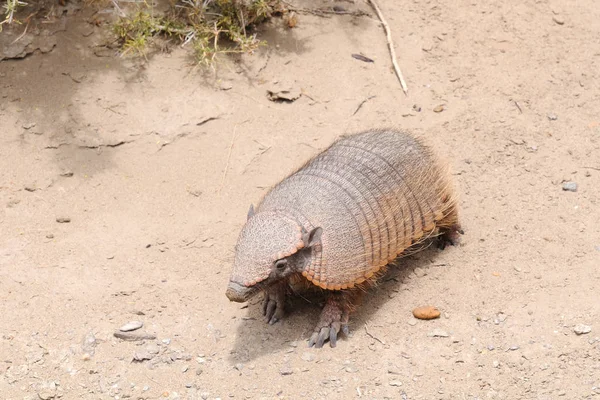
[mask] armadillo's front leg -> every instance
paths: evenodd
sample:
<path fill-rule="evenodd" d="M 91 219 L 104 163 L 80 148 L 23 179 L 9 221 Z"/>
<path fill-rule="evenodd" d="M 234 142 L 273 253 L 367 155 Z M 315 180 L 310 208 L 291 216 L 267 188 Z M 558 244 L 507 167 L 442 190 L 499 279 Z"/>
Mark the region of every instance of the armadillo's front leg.
<path fill-rule="evenodd" d="M 350 311 L 356 296 L 349 291 L 331 293 L 328 297 L 326 304 L 321 313 L 320 319 L 309 341 L 309 347 L 321 348 L 328 338 L 331 347 L 335 347 L 337 342 L 337 336 L 340 330 L 347 336 L 349 332 L 348 325 Z"/>
<path fill-rule="evenodd" d="M 283 281 L 275 284 L 269 287 L 264 291 L 263 310 L 263 314 L 266 318 L 267 322 L 272 325 L 282 319 L 284 315 L 285 297 L 288 285 L 287 281 Z"/>

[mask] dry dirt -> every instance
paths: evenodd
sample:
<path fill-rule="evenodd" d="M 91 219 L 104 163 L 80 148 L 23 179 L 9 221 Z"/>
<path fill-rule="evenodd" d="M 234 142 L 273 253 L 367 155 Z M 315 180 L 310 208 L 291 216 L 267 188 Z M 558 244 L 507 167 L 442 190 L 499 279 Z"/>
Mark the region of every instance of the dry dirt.
<path fill-rule="evenodd" d="M 364 17 L 299 15 L 298 26 L 290 31 L 278 18 L 262 27 L 260 35 L 270 45 L 252 56 L 225 60 L 216 74 L 193 71 L 187 51 L 175 47 L 142 63 L 115 57 L 112 50 L 100 47 L 105 27 L 88 25 L 89 11 L 66 13 L 59 22 L 29 32 L 56 38 L 56 44 L 23 58 L 0 61 L 0 392 L 3 399 L 311 398 L 422 399 L 600 399 L 600 9 L 596 0 L 454 1 L 381 1 L 409 87 L 409 96 L 404 96 L 393 73 L 382 27 L 366 3 L 338 3 L 370 14 Z M 428 251 L 404 259 L 351 319 L 351 337 L 339 340 L 337 348 L 307 349 L 307 340 L 318 318 L 319 304 L 303 302 L 283 321 L 270 327 L 261 319 L 257 298 L 247 308 L 228 301 L 224 295 L 236 240 L 251 201 L 256 203 L 269 187 L 342 134 L 385 125 L 408 129 L 424 134 L 451 163 L 460 197 L 461 217 L 466 232 L 461 247 Z M 133 319 L 143 321 L 143 332 L 156 334 L 157 339 L 131 343 L 115 338 L 112 332 Z M 273 103 L 266 95 L 276 82 L 304 92 L 292 103 Z M 415 321 L 411 310 L 424 304 L 440 307 L 443 317 L 430 321 Z M 573 331 L 579 323 L 591 327 L 591 332 L 578 335 Z M 350 57 L 359 52 L 376 61 L 368 64 Z M 576 192 L 562 190 L 565 180 L 579 184 Z M 314 7 L 334 4 L 296 1 L 298 6 Z M 22 26 L 1 34 L 22 33 Z"/>

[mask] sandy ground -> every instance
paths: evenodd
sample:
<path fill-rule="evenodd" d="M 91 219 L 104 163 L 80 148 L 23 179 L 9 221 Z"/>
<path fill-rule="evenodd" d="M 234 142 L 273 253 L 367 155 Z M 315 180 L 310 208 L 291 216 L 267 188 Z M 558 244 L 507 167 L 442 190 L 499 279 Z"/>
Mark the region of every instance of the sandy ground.
<path fill-rule="evenodd" d="M 0 397 L 7 399 L 307 398 L 426 399 L 600 399 L 600 8 L 595 0 L 539 1 L 381 1 L 410 91 L 405 97 L 391 69 L 384 33 L 368 5 L 359 0 L 343 7 L 368 11 L 366 17 L 300 15 L 298 26 L 291 31 L 278 19 L 262 27 L 260 35 L 270 46 L 251 56 L 224 61 L 216 74 L 193 71 L 187 51 L 176 48 L 141 63 L 115 57 L 113 50 L 101 47 L 104 28 L 88 24 L 89 11 L 68 12 L 57 22 L 29 32 L 56 41 L 23 59 L 0 61 Z M 422 133 L 452 165 L 460 198 L 461 219 L 466 232 L 461 247 L 428 251 L 402 260 L 390 278 L 369 295 L 351 322 L 351 337 L 339 340 L 337 348 L 308 349 L 306 342 L 319 316 L 319 304 L 303 302 L 283 321 L 270 327 L 261 319 L 258 298 L 247 307 L 229 302 L 224 295 L 236 240 L 250 203 L 256 203 L 268 188 L 338 137 L 360 129 L 394 126 Z M 133 343 L 115 338 L 112 333 L 126 322 L 143 321 L 142 332 L 156 335 L 156 339 Z M 304 92 L 294 103 L 270 102 L 266 92 L 279 84 Z M 441 308 L 443 317 L 430 322 L 413 319 L 412 308 L 428 304 Z M 350 57 L 359 52 L 376 61 L 368 64 Z M 563 191 L 565 181 L 577 182 L 577 192 Z M 324 4 L 297 1 L 299 6 L 316 7 Z M 23 27 L 0 35 L 21 34 Z"/>

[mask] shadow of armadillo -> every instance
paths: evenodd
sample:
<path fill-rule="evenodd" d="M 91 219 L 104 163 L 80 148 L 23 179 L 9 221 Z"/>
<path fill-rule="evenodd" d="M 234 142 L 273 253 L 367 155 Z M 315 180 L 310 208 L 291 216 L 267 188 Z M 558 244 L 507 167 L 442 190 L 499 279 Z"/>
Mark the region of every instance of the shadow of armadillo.
<path fill-rule="evenodd" d="M 285 318 L 273 325 L 268 325 L 262 313 L 262 295 L 252 300 L 247 307 L 247 314 L 238 318 L 242 319 L 238 326 L 235 344 L 228 359 L 231 364 L 246 363 L 265 355 L 277 353 L 284 349 L 297 348 L 301 352 L 305 347 L 308 351 L 307 343 L 326 300 L 326 291 L 317 288 L 288 298 Z M 414 276 L 417 269 L 426 270 L 434 265 L 441 251 L 435 246 L 435 240 L 421 244 L 419 248 L 412 248 L 388 266 L 386 273 L 380 277 L 376 286 L 367 290 L 356 310 L 350 317 L 350 336 L 341 335 L 338 347 L 345 346 L 344 342 L 371 342 L 364 329 L 365 324 L 374 323 L 379 309 L 389 302 L 402 302 L 401 286 Z M 408 321 L 412 316 L 408 314 L 399 316 L 398 320 Z M 337 351 L 326 345 L 323 349 L 310 351 Z"/>

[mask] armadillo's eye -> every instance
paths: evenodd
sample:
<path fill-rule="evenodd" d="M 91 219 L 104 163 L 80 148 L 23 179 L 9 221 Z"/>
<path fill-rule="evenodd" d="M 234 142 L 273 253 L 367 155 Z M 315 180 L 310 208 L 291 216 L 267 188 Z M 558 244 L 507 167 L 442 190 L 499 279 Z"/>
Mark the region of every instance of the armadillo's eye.
<path fill-rule="evenodd" d="M 287 260 L 285 259 L 280 259 L 275 262 L 275 267 L 279 270 L 281 271 L 285 269 L 287 265 Z"/>

